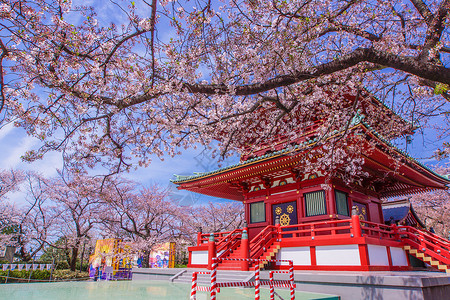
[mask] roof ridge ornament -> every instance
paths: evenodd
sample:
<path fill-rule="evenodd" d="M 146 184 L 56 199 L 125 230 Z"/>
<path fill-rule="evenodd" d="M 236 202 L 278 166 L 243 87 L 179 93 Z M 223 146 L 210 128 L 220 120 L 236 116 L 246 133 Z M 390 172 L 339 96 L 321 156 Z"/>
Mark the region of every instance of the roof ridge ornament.
<path fill-rule="evenodd" d="M 193 176 L 187 175 L 181 175 L 173 174 L 173 175 L 176 179 L 172 181 L 180 181 L 188 179 Z"/>
<path fill-rule="evenodd" d="M 361 113 L 361 111 L 362 110 L 358 109 L 355 114 L 351 121 L 350 126 L 354 126 L 359 124 L 362 123 L 362 122 L 365 117 L 365 115 Z"/>

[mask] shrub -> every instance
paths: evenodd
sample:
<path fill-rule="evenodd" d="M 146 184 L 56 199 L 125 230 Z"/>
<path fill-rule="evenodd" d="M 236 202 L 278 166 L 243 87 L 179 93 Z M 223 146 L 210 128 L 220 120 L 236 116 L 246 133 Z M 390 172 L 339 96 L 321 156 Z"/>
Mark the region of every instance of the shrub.
<path fill-rule="evenodd" d="M 56 269 L 59 270 L 69 269 L 69 264 L 65 261 L 61 261 L 54 264 L 56 264 Z"/>
<path fill-rule="evenodd" d="M 29 277 L 30 279 L 37 280 L 49 280 L 50 276 L 50 271 L 46 270 L 33 270 L 30 278 L 30 273 L 31 271 L 24 270 L 18 271 L 20 270 L 14 270 L 9 272 L 8 276 L 8 271 L 0 271 L 0 282 L 3 283 L 6 281 L 6 276 L 10 277 L 12 278 L 8 278 L 8 282 L 16 282 L 21 281 L 14 278 L 19 278 L 23 280 L 28 280 Z"/>
<path fill-rule="evenodd" d="M 89 272 L 71 271 L 67 269 L 65 270 L 55 270 L 53 274 L 53 279 L 55 280 L 59 280 L 78 279 L 85 278 L 89 277 Z"/>
<path fill-rule="evenodd" d="M 85 263 L 83 263 L 82 270 L 83 271 L 88 271 L 89 269 L 89 263 L 87 262 Z M 80 264 L 78 261 L 76 264 L 76 270 L 80 270 Z"/>

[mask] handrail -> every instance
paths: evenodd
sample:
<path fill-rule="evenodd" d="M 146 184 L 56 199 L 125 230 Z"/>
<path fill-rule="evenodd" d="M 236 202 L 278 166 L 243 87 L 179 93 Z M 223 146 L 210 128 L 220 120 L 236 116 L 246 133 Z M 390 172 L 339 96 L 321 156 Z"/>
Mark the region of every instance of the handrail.
<path fill-rule="evenodd" d="M 436 259 L 445 264 L 450 264 L 450 243 L 449 241 L 431 234 L 425 231 L 416 229 L 416 228 L 409 226 L 398 226 L 398 233 L 400 237 L 407 244 Z"/>
<path fill-rule="evenodd" d="M 310 223 L 298 224 L 283 226 L 280 227 L 280 234 L 282 238 L 286 235 L 291 235 L 296 238 L 314 238 L 324 232 L 329 232 L 333 236 L 352 235 L 352 226 L 351 219 L 346 219 L 344 220 L 334 220 L 318 222 Z M 329 235 L 326 236 L 329 238 Z M 337 231 L 341 231 L 340 233 Z"/>
<path fill-rule="evenodd" d="M 202 233 L 200 236 L 200 244 L 207 243 L 209 239 L 210 235 L 209 233 Z M 224 232 L 219 232 L 213 233 L 215 238 L 222 238 L 226 235 L 227 235 L 234 231 L 228 231 Z"/>
<path fill-rule="evenodd" d="M 250 241 L 250 258 L 254 258 L 259 255 L 262 254 L 263 249 L 273 242 L 273 235 L 278 233 L 277 227 L 273 225 L 268 225 L 257 235 Z"/>
<path fill-rule="evenodd" d="M 355 237 L 380 238 L 386 240 L 399 242 L 408 245 L 437 260 L 444 264 L 450 264 L 450 241 L 429 232 L 409 226 L 386 225 L 363 220 L 347 219 L 342 220 L 333 220 L 284 226 L 276 225 L 268 225 L 249 241 L 249 250 L 251 259 L 258 259 L 273 243 L 282 239 L 292 237 L 301 241 L 305 241 L 317 239 L 339 239 L 346 236 Z M 234 229 L 236 230 L 226 232 L 214 233 L 214 237 L 219 239 L 216 243 L 217 253 L 220 253 L 219 257 L 223 258 L 228 256 L 230 252 L 238 247 L 242 237 L 243 229 Z M 201 241 L 206 240 L 209 234 L 201 234 Z M 356 234 L 356 230 L 361 227 L 360 231 Z"/>
<path fill-rule="evenodd" d="M 393 240 L 398 240 L 398 233 L 396 229 L 397 227 L 391 226 L 393 225 L 386 225 L 372 222 L 364 220 L 361 220 L 360 223 L 365 236 L 372 237 L 388 239 Z"/>
<path fill-rule="evenodd" d="M 228 235 L 224 237 L 219 241 L 218 240 L 216 248 L 218 253 L 224 249 L 226 250 L 219 257 L 226 256 L 227 254 L 231 249 L 231 245 L 239 241 L 242 236 L 242 229 L 236 229 L 232 231 L 228 234 Z"/>

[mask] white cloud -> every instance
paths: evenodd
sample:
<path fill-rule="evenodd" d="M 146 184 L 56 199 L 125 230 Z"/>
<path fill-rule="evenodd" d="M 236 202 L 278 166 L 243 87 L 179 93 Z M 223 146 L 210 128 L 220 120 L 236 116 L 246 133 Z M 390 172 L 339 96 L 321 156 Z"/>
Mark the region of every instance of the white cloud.
<path fill-rule="evenodd" d="M 14 123 L 9 123 L 4 126 L 0 128 L 0 142 L 15 128 L 13 124 Z"/>
<path fill-rule="evenodd" d="M 36 139 L 32 137 L 28 136 L 26 136 L 16 145 L 15 146 L 10 144 L 12 146 L 10 154 L 6 157 L 2 163 L 5 169 L 6 168 L 17 168 L 18 166 L 22 161 L 21 162 L 21 157 L 26 151 L 31 149 L 36 143 Z"/>

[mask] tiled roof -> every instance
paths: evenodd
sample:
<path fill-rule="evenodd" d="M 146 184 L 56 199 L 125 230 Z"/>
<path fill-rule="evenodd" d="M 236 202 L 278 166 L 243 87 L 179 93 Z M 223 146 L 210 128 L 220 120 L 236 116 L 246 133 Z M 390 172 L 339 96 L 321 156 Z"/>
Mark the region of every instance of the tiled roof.
<path fill-rule="evenodd" d="M 177 178 L 169 181 L 177 184 L 192 180 L 198 179 L 233 169 L 249 165 L 284 155 L 288 153 L 300 150 L 316 143 L 320 139 L 316 138 L 305 141 L 292 147 L 287 147 L 283 149 L 244 161 L 225 167 L 213 171 L 198 173 L 194 172 L 194 175 L 173 175 Z M 365 116 L 357 112 L 349 125 L 353 128 L 359 125 L 361 125 L 365 127 L 379 139 L 407 159 L 415 163 L 435 175 L 450 182 L 449 179 L 449 175 L 440 175 L 419 161 L 412 157 L 406 152 L 400 149 L 394 145 L 363 120 Z M 336 130 L 333 133 L 333 135 L 340 133 Z"/>

